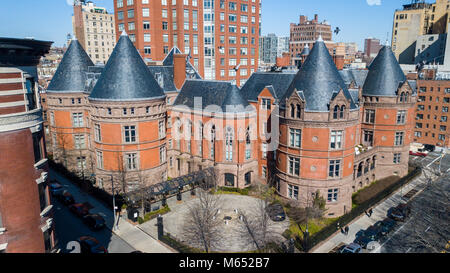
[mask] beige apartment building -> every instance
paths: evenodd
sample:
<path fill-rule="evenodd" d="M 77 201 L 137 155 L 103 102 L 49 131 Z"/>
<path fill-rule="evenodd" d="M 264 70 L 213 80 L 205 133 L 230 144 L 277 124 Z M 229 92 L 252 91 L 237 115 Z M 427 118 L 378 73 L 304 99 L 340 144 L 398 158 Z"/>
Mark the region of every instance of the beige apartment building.
<path fill-rule="evenodd" d="M 414 62 L 416 47 L 416 42 L 419 36 L 429 34 L 440 34 L 448 32 L 449 11 L 450 4 L 450 0 L 436 0 L 435 4 L 423 3 L 414 3 L 406 5 L 403 5 L 403 9 L 397 10 L 394 14 L 394 19 L 392 37 L 392 49 L 399 63 L 404 64 L 413 64 Z"/>
<path fill-rule="evenodd" d="M 74 35 L 78 40 L 93 62 L 95 64 L 99 63 L 106 64 L 114 48 L 116 39 L 115 32 L 115 21 L 114 14 L 109 14 L 106 8 L 94 6 L 96 5 L 90 1 L 87 2 L 78 0 L 74 4 L 74 13 L 72 19 Z"/>

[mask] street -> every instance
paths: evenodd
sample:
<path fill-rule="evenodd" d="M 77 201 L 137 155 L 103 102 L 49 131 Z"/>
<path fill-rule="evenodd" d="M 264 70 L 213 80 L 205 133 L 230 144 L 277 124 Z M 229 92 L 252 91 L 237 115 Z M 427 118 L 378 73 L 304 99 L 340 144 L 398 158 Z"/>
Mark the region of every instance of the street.
<path fill-rule="evenodd" d="M 100 231 L 92 231 L 83 223 L 81 218 L 79 218 L 69 211 L 69 209 L 53 197 L 52 200 L 54 207 L 54 219 L 56 234 L 58 241 L 58 246 L 61 250 L 62 253 L 70 253 L 71 251 L 67 249 L 67 244 L 82 236 L 91 236 L 95 238 L 107 249 L 109 253 L 129 253 L 136 250 L 126 242 L 116 235 L 110 230 L 113 224 L 113 217 L 107 217 L 105 213 L 109 213 L 104 206 L 96 202 L 93 198 L 82 192 L 75 186 L 61 177 L 57 176 L 55 173 L 51 173 L 52 179 L 56 179 L 62 185 L 74 196 L 76 203 L 81 203 L 88 202 L 95 207 L 89 212 L 101 214 L 105 219 L 107 228 Z"/>
<path fill-rule="evenodd" d="M 449 197 L 450 187 L 450 173 L 447 173 L 430 184 L 410 202 L 412 210 L 411 215 L 404 224 L 399 224 L 395 232 L 388 236 L 381 243 L 380 253 L 438 253 L 444 250 L 446 245 L 450 239 L 450 214 L 449 207 L 450 201 Z M 422 166 L 429 166 L 437 169 L 440 162 L 438 161 L 431 164 L 437 157 L 436 153 L 431 155 L 423 159 Z M 446 155 L 442 160 L 441 171 L 446 172 L 450 167 L 450 155 Z"/>

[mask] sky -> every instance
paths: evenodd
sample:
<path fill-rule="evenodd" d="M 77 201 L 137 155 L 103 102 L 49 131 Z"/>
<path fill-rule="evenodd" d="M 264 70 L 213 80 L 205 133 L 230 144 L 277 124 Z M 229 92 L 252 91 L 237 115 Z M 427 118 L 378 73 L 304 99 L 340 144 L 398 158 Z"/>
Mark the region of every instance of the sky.
<path fill-rule="evenodd" d="M 289 23 L 299 23 L 299 15 L 305 15 L 312 19 L 315 13 L 319 15 L 319 21 L 327 20 L 334 30 L 337 26 L 342 30 L 337 36 L 333 34 L 333 40 L 337 42 L 354 42 L 359 45 L 359 49 L 363 51 L 364 39 L 368 37 L 375 37 L 385 43 L 387 37 L 391 37 L 393 14 L 395 10 L 410 2 L 410 0 L 262 0 L 262 34 L 274 33 L 281 36 L 289 36 Z M 33 37 L 38 40 L 54 41 L 56 46 L 61 46 L 65 43 L 67 34 L 72 32 L 72 19 L 73 9 L 70 4 L 71 0 L 16 0 L 12 1 L 2 1 L 0 9 L 2 15 L 0 19 L 0 37 L 14 37 L 18 38 Z M 96 5 L 106 7 L 108 11 L 113 12 L 113 0 L 93 0 Z"/>

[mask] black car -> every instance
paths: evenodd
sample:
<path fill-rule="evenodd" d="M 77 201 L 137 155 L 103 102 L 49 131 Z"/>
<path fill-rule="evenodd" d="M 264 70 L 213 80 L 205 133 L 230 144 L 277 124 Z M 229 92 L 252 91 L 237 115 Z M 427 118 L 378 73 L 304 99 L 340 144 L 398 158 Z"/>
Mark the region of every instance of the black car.
<path fill-rule="evenodd" d="M 401 204 L 396 207 L 391 209 L 390 210 L 388 213 L 388 217 L 396 221 L 405 221 L 408 216 L 410 215 L 411 211 L 411 209 L 409 205 L 405 204 Z"/>
<path fill-rule="evenodd" d="M 369 243 L 377 240 L 372 240 L 374 239 L 370 237 L 364 234 L 362 235 L 357 237 L 353 242 L 359 245 L 363 248 L 366 248 Z"/>
<path fill-rule="evenodd" d="M 87 254 L 96 253 L 104 253 L 102 254 L 108 253 L 107 249 L 98 242 L 99 241 L 94 238 L 89 236 L 85 236 L 78 238 L 77 242 L 80 244 L 80 249 L 81 253 L 89 253 Z"/>
<path fill-rule="evenodd" d="M 286 214 L 281 204 L 275 203 L 277 204 L 272 204 L 267 207 L 266 210 L 268 214 L 272 221 L 279 222 L 281 222 L 285 220 L 286 218 Z"/>
<path fill-rule="evenodd" d="M 382 235 L 386 235 L 391 232 L 394 228 L 396 223 L 396 221 L 389 218 L 387 218 L 382 221 L 379 221 L 373 225 L 374 227 L 378 228 L 381 232 Z"/>
<path fill-rule="evenodd" d="M 69 205 L 75 204 L 75 200 L 71 193 L 66 190 L 62 193 L 63 194 L 57 196 L 58 198 L 63 204 L 68 206 Z"/>
<path fill-rule="evenodd" d="M 100 230 L 104 228 L 105 226 L 105 221 L 103 217 L 101 215 L 97 214 L 90 214 L 83 217 L 83 222 L 89 227 L 94 230 Z"/>
<path fill-rule="evenodd" d="M 64 187 L 60 184 L 56 182 L 53 182 L 49 184 L 49 191 L 51 192 L 52 196 L 56 196 L 54 197 L 61 195 L 64 191 Z"/>

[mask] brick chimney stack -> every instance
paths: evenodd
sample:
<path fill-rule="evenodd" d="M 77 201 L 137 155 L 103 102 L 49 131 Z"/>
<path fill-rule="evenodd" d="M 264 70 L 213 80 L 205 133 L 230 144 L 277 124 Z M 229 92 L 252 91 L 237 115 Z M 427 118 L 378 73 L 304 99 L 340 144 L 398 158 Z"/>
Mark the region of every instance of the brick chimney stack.
<path fill-rule="evenodd" d="M 174 54 L 174 79 L 175 87 L 179 90 L 181 89 L 186 79 L 186 59 L 187 55 L 185 54 Z"/>
<path fill-rule="evenodd" d="M 305 24 L 307 22 L 308 18 L 307 16 L 301 15 L 300 18 L 300 24 Z"/>

